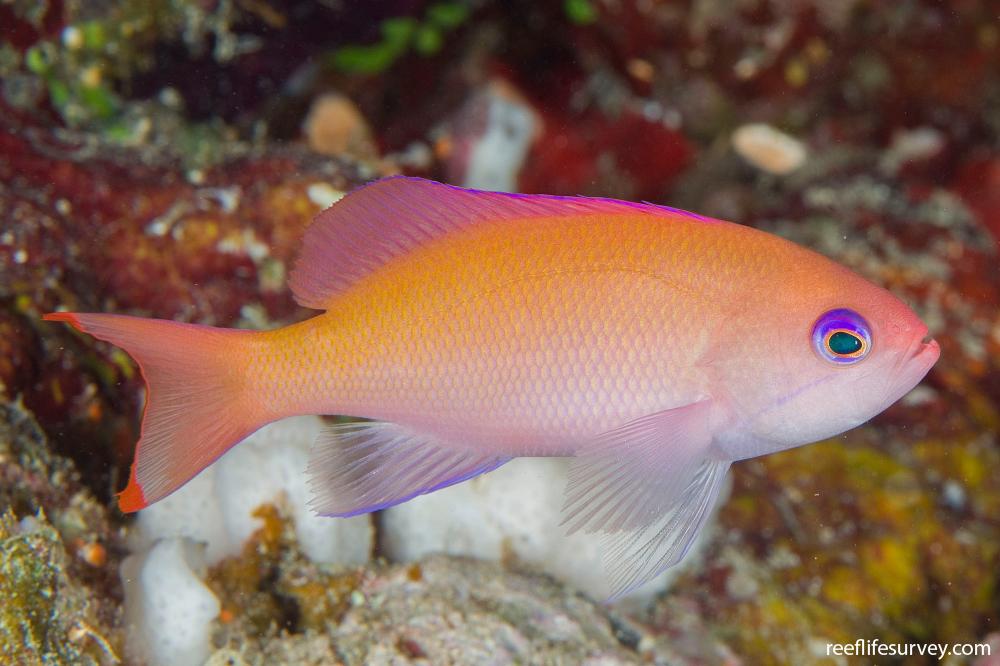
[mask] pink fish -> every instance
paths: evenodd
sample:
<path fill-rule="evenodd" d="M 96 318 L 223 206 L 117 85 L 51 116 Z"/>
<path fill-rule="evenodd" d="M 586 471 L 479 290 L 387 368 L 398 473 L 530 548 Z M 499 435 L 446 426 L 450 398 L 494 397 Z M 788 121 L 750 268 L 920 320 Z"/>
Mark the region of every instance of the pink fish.
<path fill-rule="evenodd" d="M 830 437 L 869 420 L 914 387 L 938 359 L 939 349 L 917 316 L 900 300 L 825 257 L 758 230 L 661 206 L 602 199 L 505 194 L 467 190 L 418 179 L 400 177 L 381 180 L 353 192 L 319 215 L 307 232 L 290 284 L 298 303 L 324 312 L 310 319 L 278 330 L 251 332 L 108 314 L 56 313 L 47 316 L 125 348 L 139 363 L 149 391 L 129 484 L 119 497 L 121 510 L 133 512 L 167 496 L 263 424 L 295 414 L 341 414 L 370 420 L 330 429 L 316 444 L 309 468 L 316 511 L 329 516 L 349 516 L 390 506 L 490 471 L 517 456 L 572 456 L 564 507 L 567 529 L 605 534 L 607 565 L 616 597 L 680 560 L 707 519 L 731 463 Z"/>

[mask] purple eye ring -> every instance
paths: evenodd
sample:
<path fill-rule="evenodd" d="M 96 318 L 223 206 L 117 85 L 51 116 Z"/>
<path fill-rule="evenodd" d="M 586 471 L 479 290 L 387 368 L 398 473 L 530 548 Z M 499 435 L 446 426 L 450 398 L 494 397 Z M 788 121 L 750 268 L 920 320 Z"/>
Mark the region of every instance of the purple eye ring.
<path fill-rule="evenodd" d="M 819 317 L 813 327 L 812 336 L 814 350 L 824 360 L 840 365 L 846 365 L 858 362 L 869 354 L 872 346 L 870 327 L 862 316 L 850 309 L 841 308 L 828 311 Z"/>

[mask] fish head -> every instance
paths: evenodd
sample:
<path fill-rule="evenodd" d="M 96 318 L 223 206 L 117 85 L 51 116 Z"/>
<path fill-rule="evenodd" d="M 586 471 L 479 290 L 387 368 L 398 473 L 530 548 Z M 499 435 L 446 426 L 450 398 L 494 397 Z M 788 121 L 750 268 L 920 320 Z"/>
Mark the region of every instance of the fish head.
<path fill-rule="evenodd" d="M 778 287 L 765 302 L 756 303 L 767 322 L 750 323 L 742 333 L 761 347 L 749 354 L 727 353 L 728 361 L 721 363 L 735 412 L 731 427 L 717 438 L 718 445 L 735 459 L 765 454 L 828 438 L 864 423 L 907 394 L 924 377 L 940 356 L 939 344 L 929 336 L 928 328 L 906 304 L 885 290 L 833 263 L 811 274 L 809 279 Z"/>

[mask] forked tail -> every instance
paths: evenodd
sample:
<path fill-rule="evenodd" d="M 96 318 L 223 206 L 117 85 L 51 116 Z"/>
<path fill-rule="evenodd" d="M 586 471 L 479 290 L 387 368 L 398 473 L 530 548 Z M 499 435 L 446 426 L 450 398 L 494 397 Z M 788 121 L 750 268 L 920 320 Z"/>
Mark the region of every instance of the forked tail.
<path fill-rule="evenodd" d="M 255 399 L 252 387 L 248 386 L 246 368 L 254 332 L 119 315 L 59 312 L 45 315 L 44 320 L 67 322 L 79 330 L 123 348 L 136 360 L 146 383 L 147 393 L 139 438 L 127 486 L 118 496 L 119 506 L 123 512 L 137 511 L 170 494 L 196 475 L 234 445 L 272 419 Z"/>

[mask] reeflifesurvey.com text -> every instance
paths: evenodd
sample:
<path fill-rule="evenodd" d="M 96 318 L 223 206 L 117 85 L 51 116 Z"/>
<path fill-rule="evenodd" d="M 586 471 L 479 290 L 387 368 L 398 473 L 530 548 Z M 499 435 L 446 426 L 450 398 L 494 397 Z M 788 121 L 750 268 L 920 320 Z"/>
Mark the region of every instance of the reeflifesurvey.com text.
<path fill-rule="evenodd" d="M 851 656 L 874 657 L 879 656 L 892 657 L 921 656 L 935 658 L 940 661 L 949 656 L 968 657 L 982 657 L 991 655 L 991 645 L 987 643 L 896 643 L 884 642 L 877 639 L 859 639 L 850 643 L 826 643 L 826 656 Z"/>

